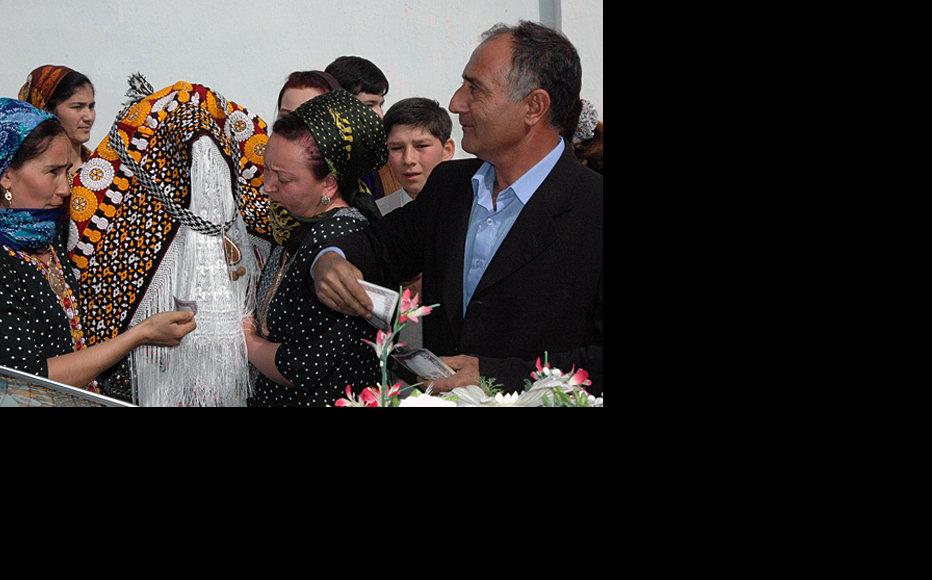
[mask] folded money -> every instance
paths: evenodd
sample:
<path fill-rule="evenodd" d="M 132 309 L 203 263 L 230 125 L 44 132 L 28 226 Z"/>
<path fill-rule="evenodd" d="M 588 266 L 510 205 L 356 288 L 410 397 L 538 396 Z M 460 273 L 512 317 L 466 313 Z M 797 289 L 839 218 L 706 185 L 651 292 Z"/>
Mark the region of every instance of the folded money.
<path fill-rule="evenodd" d="M 195 301 L 190 301 L 182 300 L 173 296 L 175 304 L 175 311 L 190 311 L 196 315 L 198 311 L 197 304 Z"/>
<path fill-rule="evenodd" d="M 433 379 L 439 379 L 451 376 L 456 373 L 438 357 L 433 353 L 426 349 L 419 349 L 408 352 L 398 352 L 392 355 L 400 364 L 420 378 Z"/>
<path fill-rule="evenodd" d="M 373 304 L 373 315 L 369 322 L 374 326 L 386 332 L 391 332 L 393 319 L 400 296 L 398 292 L 373 284 L 360 280 L 359 283 L 367 293 Z"/>

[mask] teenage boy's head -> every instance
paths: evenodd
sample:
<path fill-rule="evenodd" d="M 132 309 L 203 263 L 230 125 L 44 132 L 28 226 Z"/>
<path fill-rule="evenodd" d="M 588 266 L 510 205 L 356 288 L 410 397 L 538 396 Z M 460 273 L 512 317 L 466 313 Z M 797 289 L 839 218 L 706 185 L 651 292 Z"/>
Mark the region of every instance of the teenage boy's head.
<path fill-rule="evenodd" d="M 382 106 L 389 88 L 389 82 L 381 70 L 369 60 L 356 56 L 341 56 L 326 67 L 325 71 L 337 79 L 343 88 L 354 95 L 361 101 L 378 114 L 380 118 L 384 116 Z"/>
<path fill-rule="evenodd" d="M 451 139 L 452 121 L 450 115 L 434 100 L 422 98 L 410 98 L 399 101 L 390 108 L 383 120 L 387 137 L 389 156 L 388 162 L 407 193 L 414 198 L 419 194 L 434 167 L 443 161 L 451 159 L 455 151 L 455 142 Z"/>

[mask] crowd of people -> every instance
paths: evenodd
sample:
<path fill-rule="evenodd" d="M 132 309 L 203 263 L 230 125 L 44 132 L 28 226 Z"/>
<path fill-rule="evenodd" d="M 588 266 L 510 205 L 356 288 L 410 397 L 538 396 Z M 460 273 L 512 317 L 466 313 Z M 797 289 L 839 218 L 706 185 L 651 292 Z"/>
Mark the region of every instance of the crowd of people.
<path fill-rule="evenodd" d="M 514 26 L 500 24 L 487 31 L 462 72 L 462 84 L 449 99 L 449 113 L 436 99 L 420 96 L 401 99 L 383 113 L 390 82 L 372 61 L 358 56 L 342 56 L 323 69 L 291 72 L 278 94 L 276 120 L 270 125 L 205 86 L 180 81 L 157 92 L 142 78 L 131 79 L 130 101 L 96 150 L 86 148 L 96 119 L 94 86 L 87 76 L 64 66 L 48 65 L 32 70 L 17 97 L 0 100 L 0 365 L 144 405 L 227 406 L 331 406 L 349 387 L 355 394 L 380 381 L 381 369 L 371 347 L 373 304 L 361 282 L 407 290 L 438 309 L 397 338 L 411 348 L 429 348 L 455 373 L 428 383 L 436 394 L 492 377 L 509 392 L 519 391 L 545 351 L 554 367 L 588 369 L 592 395 L 603 391 L 603 280 L 602 123 L 592 104 L 581 98 L 582 68 L 577 50 L 562 33 L 526 20 Z M 453 113 L 464 131 L 460 147 L 475 158 L 454 160 Z"/>

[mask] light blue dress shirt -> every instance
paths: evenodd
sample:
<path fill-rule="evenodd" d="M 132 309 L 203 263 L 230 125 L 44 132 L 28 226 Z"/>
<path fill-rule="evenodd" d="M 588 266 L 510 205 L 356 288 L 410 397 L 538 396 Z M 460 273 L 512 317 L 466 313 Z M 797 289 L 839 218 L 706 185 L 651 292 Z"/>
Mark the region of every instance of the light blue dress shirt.
<path fill-rule="evenodd" d="M 566 146 L 561 138 L 557 145 L 549 154 L 512 184 L 498 194 L 497 203 L 493 205 L 492 196 L 496 174 L 495 167 L 486 161 L 472 178 L 474 197 L 465 241 L 463 287 L 463 315 L 465 315 L 470 301 L 486 269 L 527 203 L 553 169 L 561 157 Z"/>
<path fill-rule="evenodd" d="M 474 197 L 465 242 L 463 288 L 463 315 L 465 316 L 469 303 L 488 265 L 525 206 L 561 158 L 565 148 L 562 137 L 553 150 L 515 182 L 498 194 L 497 204 L 493 207 L 492 196 L 496 174 L 494 166 L 486 161 L 472 178 Z M 345 258 L 345 254 L 337 247 L 328 247 L 320 251 L 311 266 L 311 272 L 318 259 L 327 251 L 333 251 Z"/>

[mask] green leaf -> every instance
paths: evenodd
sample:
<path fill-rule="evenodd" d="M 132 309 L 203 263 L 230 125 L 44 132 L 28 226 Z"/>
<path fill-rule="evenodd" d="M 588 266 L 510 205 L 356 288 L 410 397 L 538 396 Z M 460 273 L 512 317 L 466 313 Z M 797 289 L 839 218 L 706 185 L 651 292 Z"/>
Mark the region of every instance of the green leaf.
<path fill-rule="evenodd" d="M 479 376 L 478 385 L 486 395 L 494 397 L 495 394 L 503 392 L 504 386 L 498 383 L 496 379 Z"/>

